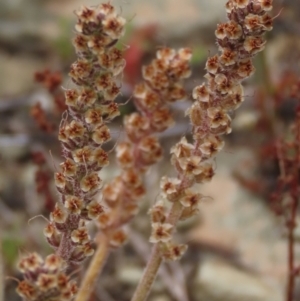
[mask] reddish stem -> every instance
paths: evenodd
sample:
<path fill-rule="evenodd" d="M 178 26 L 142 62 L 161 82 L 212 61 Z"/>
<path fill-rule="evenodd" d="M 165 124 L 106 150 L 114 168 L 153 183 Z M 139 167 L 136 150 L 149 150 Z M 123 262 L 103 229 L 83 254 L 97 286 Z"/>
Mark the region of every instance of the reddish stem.
<path fill-rule="evenodd" d="M 293 295 L 295 283 L 295 270 L 294 265 L 295 267 L 294 258 L 294 245 L 295 241 L 294 236 L 294 231 L 295 227 L 296 217 L 298 202 L 297 196 L 294 196 L 292 201 L 291 208 L 291 216 L 290 221 L 288 225 L 288 277 L 287 292 L 286 301 L 292 301 L 293 299 Z"/>
<path fill-rule="evenodd" d="M 294 230 L 296 226 L 296 220 L 297 210 L 299 203 L 298 194 L 299 196 L 299 179 L 300 157 L 300 145 L 299 141 L 300 137 L 300 118 L 299 107 L 297 108 L 296 125 L 295 150 L 296 150 L 296 160 L 294 168 L 294 175 L 292 183 L 292 194 L 291 211 L 290 218 L 287 225 L 288 229 L 288 279 L 286 301 L 293 301 L 295 282 L 296 272 L 294 250 L 295 241 L 294 234 Z"/>

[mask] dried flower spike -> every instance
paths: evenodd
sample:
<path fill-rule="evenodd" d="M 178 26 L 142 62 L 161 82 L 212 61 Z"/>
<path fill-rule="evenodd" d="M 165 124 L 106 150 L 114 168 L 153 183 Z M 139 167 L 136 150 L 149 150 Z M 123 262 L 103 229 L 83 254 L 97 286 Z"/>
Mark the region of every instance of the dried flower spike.
<path fill-rule="evenodd" d="M 73 299 L 77 289 L 74 283 L 63 272 L 70 263 L 77 264 L 93 254 L 92 242 L 86 226 L 86 222 L 99 218 L 103 212 L 103 206 L 94 199 L 101 187 L 101 180 L 99 176 L 99 171 L 108 164 L 108 155 L 102 148 L 102 144 L 110 140 L 110 131 L 106 124 L 119 114 L 118 105 L 115 100 L 120 91 L 120 86 L 118 76 L 126 65 L 121 51 L 114 46 L 124 32 L 125 19 L 118 15 L 113 6 L 109 2 L 95 7 L 82 7 L 75 12 L 78 19 L 76 26 L 76 35 L 73 42 L 78 58 L 71 66 L 69 74 L 75 86 L 65 91 L 67 113 L 61 123 L 58 137 L 62 146 L 62 155 L 65 161 L 60 164 L 62 170 L 54 174 L 55 184 L 60 198 L 50 216 L 50 222 L 43 231 L 47 240 L 54 249 L 54 253 L 46 258 L 45 263 L 38 255 L 33 254 L 20 261 L 20 269 L 24 274 L 25 280 L 20 282 L 17 291 L 27 301 L 53 300 L 65 301 Z M 121 241 L 120 236 L 116 236 L 114 241 Z"/>
<path fill-rule="evenodd" d="M 172 243 L 172 232 L 178 221 L 192 216 L 198 212 L 198 205 L 201 200 L 202 195 L 190 189 L 196 183 L 203 183 L 210 180 L 214 174 L 212 159 L 225 145 L 220 135 L 231 133 L 231 119 L 228 112 L 236 109 L 244 99 L 243 91 L 240 82 L 252 74 L 254 70 L 251 60 L 255 54 L 263 50 L 266 43 L 264 39 L 264 33 L 272 28 L 265 25 L 266 20 L 271 20 L 267 13 L 272 7 L 272 0 L 228 0 L 226 4 L 226 10 L 229 21 L 217 25 L 215 33 L 220 53 L 208 59 L 206 65 L 207 74 L 205 76 L 207 82 L 198 86 L 193 89 L 192 95 L 195 102 L 186 112 L 192 125 L 193 143 L 188 143 L 186 139 L 181 139 L 171 150 L 172 157 L 171 161 L 177 173 L 177 179 L 170 180 L 164 176 L 161 181 L 161 199 L 158 200 L 159 205 L 164 198 L 173 203 L 170 210 L 163 222 L 158 222 L 163 211 L 156 203 L 150 211 L 152 227 L 150 242 L 154 243 L 152 254 L 141 280 L 131 301 L 142 301 L 146 299 L 159 267 L 163 259 L 178 259 L 185 250 L 186 246 L 178 246 Z M 154 76 L 155 68 L 144 69 L 147 79 Z M 172 57 L 174 53 L 165 53 L 166 58 Z M 143 95 L 143 89 L 139 89 L 139 95 Z"/>

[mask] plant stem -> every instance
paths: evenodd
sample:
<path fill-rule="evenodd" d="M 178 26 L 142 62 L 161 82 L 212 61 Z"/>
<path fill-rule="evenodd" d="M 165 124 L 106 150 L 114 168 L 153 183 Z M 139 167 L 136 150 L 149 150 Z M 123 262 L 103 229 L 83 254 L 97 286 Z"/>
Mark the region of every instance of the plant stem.
<path fill-rule="evenodd" d="M 159 245 L 157 244 L 153 246 L 152 252 L 146 267 L 144 271 L 144 273 L 138 286 L 136 289 L 132 299 L 132 301 L 141 301 L 146 299 L 149 293 L 153 283 L 155 279 L 162 260 L 159 250 Z"/>
<path fill-rule="evenodd" d="M 294 249 L 295 245 L 295 241 L 294 232 L 296 225 L 296 220 L 299 203 L 299 176 L 300 158 L 299 153 L 300 155 L 300 145 L 299 141 L 300 137 L 300 114 L 297 110 L 296 120 L 295 124 L 296 124 L 295 148 L 296 152 L 296 161 L 294 165 L 294 178 L 292 184 L 294 185 L 291 187 L 292 193 L 291 192 L 292 200 L 290 210 L 290 217 L 287 224 L 288 230 L 288 280 L 286 294 L 286 301 L 292 301 L 294 293 L 296 272 L 295 259 Z"/>
<path fill-rule="evenodd" d="M 291 207 L 291 218 L 290 223 L 288 227 L 288 275 L 287 294 L 286 301 L 292 301 L 293 297 L 295 282 L 294 260 L 294 232 L 296 216 L 297 209 L 297 205 L 298 201 L 296 197 L 293 197 L 293 199 Z"/>
<path fill-rule="evenodd" d="M 159 244 L 155 244 L 153 247 L 152 252 L 142 277 L 136 289 L 131 301 L 142 301 L 146 300 L 159 269 L 162 259 L 159 248 Z M 182 206 L 178 201 L 173 204 L 168 217 L 167 222 L 174 226 L 179 219 L 182 211 Z"/>
<path fill-rule="evenodd" d="M 91 294 L 92 294 L 94 286 L 98 276 L 100 273 L 108 256 L 109 252 L 109 238 L 103 235 L 99 241 L 98 247 L 96 252 L 93 257 L 90 263 L 87 271 L 85 274 L 82 282 L 76 297 L 74 301 L 88 301 Z"/>
<path fill-rule="evenodd" d="M 2 231 L 0 230 L 0 261 L 0 300 L 4 300 L 4 285 L 5 281 L 3 276 L 4 276 L 3 258 L 2 249 Z"/>

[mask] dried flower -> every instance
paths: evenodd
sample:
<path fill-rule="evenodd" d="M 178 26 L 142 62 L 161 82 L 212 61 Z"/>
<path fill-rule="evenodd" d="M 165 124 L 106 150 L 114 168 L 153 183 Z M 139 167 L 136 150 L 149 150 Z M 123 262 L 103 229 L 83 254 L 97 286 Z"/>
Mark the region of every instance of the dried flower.
<path fill-rule="evenodd" d="M 100 183 L 101 183 L 101 180 L 97 173 L 92 173 L 90 174 L 85 176 L 81 179 L 80 184 L 80 188 L 85 192 L 87 192 L 98 188 Z"/>
<path fill-rule="evenodd" d="M 172 243 L 169 243 L 164 246 L 164 251 L 163 249 L 162 255 L 165 260 L 171 260 L 173 261 L 181 259 L 181 258 L 186 251 L 187 249 L 187 245 L 183 244 L 181 244 L 177 245 Z"/>
<path fill-rule="evenodd" d="M 184 158 L 180 158 L 178 161 L 183 173 L 187 176 L 192 176 L 201 174 L 202 171 L 202 167 L 200 163 L 202 158 L 199 156 L 192 156 L 190 157 Z"/>
<path fill-rule="evenodd" d="M 30 300 L 34 300 L 37 294 L 37 290 L 35 286 L 28 281 L 24 280 L 19 283 L 17 288 L 16 290 L 17 292 L 20 296 Z"/>
<path fill-rule="evenodd" d="M 226 36 L 230 39 L 239 39 L 242 35 L 242 29 L 240 25 L 234 21 L 229 21 L 229 22 L 224 24 Z"/>
<path fill-rule="evenodd" d="M 149 241 L 152 243 L 165 242 L 170 241 L 173 228 L 174 227 L 170 224 L 166 223 L 152 223 L 152 232 Z"/>
<path fill-rule="evenodd" d="M 273 0 L 259 0 L 260 3 L 262 8 L 264 11 L 268 11 L 272 10 L 273 7 L 272 6 Z"/>
<path fill-rule="evenodd" d="M 88 212 L 88 216 L 90 219 L 94 219 L 98 217 L 98 216 L 104 212 L 103 206 L 99 203 L 95 201 L 93 201 L 86 207 Z"/>
<path fill-rule="evenodd" d="M 18 294 L 26 300 L 34 301 L 39 300 L 46 300 L 51 296 L 55 296 L 56 300 L 71 300 L 76 292 L 76 284 L 67 277 L 62 271 L 65 267 L 65 262 L 58 256 L 53 254 L 48 256 L 44 262 L 39 255 L 33 253 L 21 259 L 19 266 L 19 268 L 25 277 L 25 280 L 19 282 L 17 289 Z M 68 290 L 69 294 L 69 299 L 64 299 L 65 294 Z"/>
<path fill-rule="evenodd" d="M 177 222 L 176 216 L 180 220 L 188 218 L 198 213 L 198 205 L 204 197 L 192 188 L 195 183 L 203 183 L 211 180 L 215 172 L 211 159 L 224 147 L 224 142 L 221 137 L 222 134 L 227 134 L 231 132 L 231 119 L 228 112 L 234 110 L 244 101 L 244 93 L 240 82 L 254 73 L 255 69 L 251 61 L 253 56 L 265 47 L 264 33 L 272 28 L 272 18 L 265 13 L 272 8 L 272 0 L 228 0 L 226 6 L 229 22 L 218 24 L 215 33 L 220 53 L 208 58 L 205 68 L 208 73 L 204 76 L 207 82 L 197 86 L 193 90 L 192 95 L 194 102 L 186 112 L 190 119 L 194 141 L 190 143 L 184 138 L 171 149 L 171 161 L 177 172 L 177 178 L 162 177 L 160 196 L 164 197 L 173 202 L 170 212 L 166 214 L 164 206 L 155 204 L 149 211 L 152 223 L 152 232 L 150 241 L 154 243 L 160 243 L 165 240 L 167 242 L 159 249 L 165 259 L 178 259 L 186 249 L 185 245 L 175 245 L 171 243 L 171 230 Z M 155 68 L 149 68 L 144 70 L 148 78 L 154 77 Z M 145 94 L 145 89 L 142 85 L 137 92 L 142 98 Z"/>
<path fill-rule="evenodd" d="M 64 175 L 60 173 L 55 173 L 54 178 L 55 184 L 58 188 L 62 188 L 62 189 L 64 188 L 66 184 L 66 180 Z"/>
<path fill-rule="evenodd" d="M 53 300 L 68 301 L 72 300 L 77 290 L 76 285 L 63 272 L 70 262 L 78 263 L 93 254 L 93 245 L 84 222 L 101 217 L 104 207 L 93 198 L 100 189 L 101 180 L 98 174 L 101 169 L 108 164 L 108 155 L 101 146 L 110 139 L 110 132 L 106 124 L 119 114 L 118 105 L 114 100 L 120 92 L 120 85 L 116 76 L 120 74 L 125 66 L 122 51 L 115 47 L 117 41 L 124 33 L 125 20 L 115 12 L 114 8 L 109 2 L 95 7 L 89 7 L 83 6 L 75 12 L 78 19 L 75 29 L 76 33 L 73 42 L 78 58 L 71 66 L 69 75 L 76 87 L 65 90 L 65 101 L 67 108 L 67 114 L 64 114 L 59 130 L 58 138 L 61 142 L 64 161 L 60 165 L 61 171 L 54 174 L 55 182 L 60 198 L 50 216 L 50 221 L 43 231 L 47 240 L 54 249 L 54 253 L 48 256 L 44 262 L 38 255 L 33 254 L 21 261 L 20 268 L 24 274 L 25 280 L 20 282 L 17 291 L 26 301 Z"/>
<path fill-rule="evenodd" d="M 69 195 L 68 194 L 65 198 L 65 202 L 64 205 L 66 209 L 67 209 L 69 213 L 74 214 L 80 214 L 81 210 L 82 209 L 84 204 L 82 199 L 78 197 Z"/>
<path fill-rule="evenodd" d="M 58 270 L 61 265 L 63 264 L 62 259 L 58 256 L 54 254 L 50 254 L 52 255 L 48 255 L 45 260 L 45 264 L 44 265 L 47 270 L 52 271 Z"/>
<path fill-rule="evenodd" d="M 251 37 L 253 36 L 250 36 L 245 39 L 244 46 L 245 50 L 249 52 L 251 54 L 255 54 L 259 52 L 264 49 L 265 43 L 266 43 L 263 39 L 263 38 L 258 36 Z"/>
<path fill-rule="evenodd" d="M 92 108 L 94 109 L 89 109 L 85 114 L 85 119 L 86 123 L 93 125 L 98 125 L 103 123 L 102 114 L 103 114 L 103 110 L 100 108 Z"/>
<path fill-rule="evenodd" d="M 73 160 L 74 160 L 76 164 L 81 163 L 85 165 L 90 162 L 92 162 L 94 158 L 93 155 L 93 148 L 89 146 L 85 146 L 85 147 L 74 150 L 72 153 Z"/>
<path fill-rule="evenodd" d="M 57 223 L 61 223 L 60 224 L 65 222 L 67 218 L 67 214 L 65 210 L 64 212 L 64 209 L 60 208 L 61 207 L 57 204 L 56 203 L 55 209 L 51 212 L 50 217 L 51 220 Z"/>
<path fill-rule="evenodd" d="M 209 100 L 209 92 L 205 84 L 201 84 L 203 85 L 197 86 L 195 87 L 193 91 L 193 98 L 201 102 L 208 102 Z"/>
<path fill-rule="evenodd" d="M 202 195 L 199 193 L 194 192 L 192 189 L 186 189 L 185 192 L 185 196 L 180 199 L 180 203 L 185 207 L 197 207 L 200 202 L 202 198 Z"/>
<path fill-rule="evenodd" d="M 224 39 L 226 37 L 226 33 L 225 28 L 226 30 L 226 25 L 224 24 L 219 24 L 218 23 L 217 28 L 215 32 L 215 34 L 218 39 Z"/>
<path fill-rule="evenodd" d="M 154 223 L 164 223 L 166 220 L 166 209 L 163 204 L 162 201 L 157 201 L 153 207 L 149 209 L 148 213 L 151 217 L 151 222 Z"/>
<path fill-rule="evenodd" d="M 83 244 L 87 243 L 89 240 L 90 239 L 86 228 L 84 227 L 82 227 L 72 231 L 71 238 L 74 243 Z"/>
<path fill-rule="evenodd" d="M 101 146 L 111 138 L 107 123 L 119 114 L 118 105 L 115 101 L 120 92 L 120 86 L 116 77 L 122 73 L 125 63 L 122 57 L 122 50 L 117 49 L 115 45 L 124 32 L 125 19 L 118 15 L 110 2 L 96 7 L 82 7 L 76 11 L 78 21 L 75 27 L 77 33 L 73 41 L 78 57 L 71 67 L 69 75 L 76 87 L 65 92 L 66 103 L 68 112 L 61 123 L 58 136 L 62 146 L 62 154 L 65 161 L 60 165 L 62 170 L 55 174 L 55 183 L 61 198 L 50 215 L 50 221 L 44 230 L 44 234 L 55 253 L 47 257 L 45 261 L 38 254 L 31 254 L 20 261 L 19 268 L 26 278 L 19 283 L 17 291 L 26 301 L 51 300 L 71 300 L 78 289 L 64 272 L 69 263 L 78 263 L 93 254 L 93 244 L 87 230 L 87 222 L 95 218 L 101 230 L 109 241 L 108 245 L 113 248 L 121 246 L 126 240 L 126 234 L 123 227 L 137 212 L 139 199 L 145 194 L 143 177 L 151 165 L 156 163 L 162 158 L 162 148 L 155 134 L 170 128 L 175 123 L 168 105 L 187 96 L 181 81 L 190 75 L 189 61 L 191 57 L 191 49 L 183 48 L 178 51 L 165 47 L 158 50 L 155 59 L 142 69 L 143 82 L 134 89 L 134 102 L 138 111 L 125 118 L 126 140 L 117 146 L 117 159 L 122 172 L 103 188 L 101 204 L 95 198 L 102 182 L 99 176 L 102 167 L 108 164 L 108 155 Z M 229 0 L 225 3 L 229 22 L 218 24 L 215 34 L 220 53 L 208 58 L 206 65 L 206 82 L 194 88 L 192 94 L 194 102 L 185 114 L 189 116 L 194 140 L 191 144 L 185 137 L 171 149 L 171 161 L 177 173 L 176 177 L 163 177 L 160 184 L 159 200 L 149 211 L 152 223 L 150 242 L 157 245 L 151 258 L 156 260 L 155 251 L 165 259 L 178 260 L 186 250 L 188 246 L 172 243 L 172 237 L 177 221 L 190 217 L 198 212 L 198 205 L 204 197 L 193 188 L 194 184 L 211 180 L 214 175 L 213 157 L 225 146 L 221 135 L 231 133 L 231 119 L 228 113 L 237 108 L 244 100 L 244 93 L 240 82 L 254 73 L 254 68 L 251 60 L 255 54 L 264 49 L 266 43 L 263 37 L 265 32 L 272 29 L 272 19 L 266 12 L 272 9 L 272 0 Z M 170 212 L 162 202 L 166 200 L 172 202 Z"/>
<path fill-rule="evenodd" d="M 106 142 L 111 139 L 110 132 L 107 126 L 103 125 L 99 125 L 94 131 L 92 135 L 92 137 L 93 141 L 100 145 Z"/>
<path fill-rule="evenodd" d="M 207 71 L 208 72 L 212 74 L 216 74 L 218 70 L 219 66 L 219 58 L 216 54 L 215 56 L 211 57 L 208 58 L 206 63 L 206 67 L 205 67 Z"/>
<path fill-rule="evenodd" d="M 61 163 L 60 165 L 63 171 L 64 176 L 69 177 L 71 177 L 75 175 L 77 169 L 76 164 L 72 159 L 68 158 L 67 158 L 65 162 Z"/>
<path fill-rule="evenodd" d="M 43 232 L 45 236 L 45 237 L 50 238 L 55 232 L 55 226 L 51 223 L 50 223 L 44 228 L 44 232 Z"/>

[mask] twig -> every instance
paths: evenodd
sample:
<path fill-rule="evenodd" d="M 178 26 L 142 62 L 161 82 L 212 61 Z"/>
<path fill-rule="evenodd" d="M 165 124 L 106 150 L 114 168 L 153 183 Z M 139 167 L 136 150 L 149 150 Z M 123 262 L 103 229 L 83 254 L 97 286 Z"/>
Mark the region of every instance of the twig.
<path fill-rule="evenodd" d="M 141 280 L 133 296 L 132 301 L 142 301 L 146 299 L 149 293 L 157 274 L 162 261 L 162 259 L 159 248 L 159 244 L 155 244 L 148 262 Z M 168 217 L 168 224 L 175 225 L 179 219 L 182 211 L 182 207 L 179 202 L 175 202 L 172 207 L 172 208 Z"/>
<path fill-rule="evenodd" d="M 76 301 L 88 300 L 90 295 L 91 295 L 92 291 L 95 286 L 95 283 L 106 261 L 107 257 L 109 253 L 109 241 L 108 237 L 104 236 L 102 236 L 99 240 L 98 247 L 96 252 L 93 257 L 85 274 L 84 278 L 82 282 L 75 300 Z"/>
<path fill-rule="evenodd" d="M 291 209 L 291 215 L 290 220 L 288 226 L 288 277 L 287 292 L 287 296 L 286 300 L 288 301 L 292 301 L 293 300 L 293 296 L 295 284 L 295 273 L 294 268 L 295 262 L 294 246 L 295 242 L 294 235 L 295 223 L 298 203 L 297 196 L 294 196 L 292 200 Z"/>
<path fill-rule="evenodd" d="M 0 296 L 0 300 L 4 300 L 4 269 L 3 264 L 2 247 L 2 243 L 0 243 Z M 2 241 L 2 232 L 0 229 L 0 242 Z"/>
<path fill-rule="evenodd" d="M 297 211 L 299 203 L 299 178 L 300 156 L 300 141 L 299 143 L 300 135 L 300 114 L 298 109 L 296 117 L 296 123 L 295 121 L 296 129 L 295 145 L 296 157 L 296 161 L 294 167 L 294 171 L 291 190 L 291 194 L 292 200 L 290 210 L 290 217 L 287 222 L 288 232 L 288 279 L 286 301 L 292 301 L 294 292 L 295 284 L 295 275 L 296 277 L 295 268 L 295 241 L 294 232 L 296 225 L 296 219 Z"/>
<path fill-rule="evenodd" d="M 169 266 L 172 267 L 172 274 L 167 270 L 165 266 L 161 266 L 158 274 L 161 280 L 170 294 L 173 298 L 179 301 L 188 301 L 188 296 L 187 291 L 185 285 L 185 276 L 179 264 L 178 265 L 174 262 Z M 132 245 L 143 260 L 147 262 L 149 257 L 150 257 L 148 245 L 147 245 L 145 240 L 135 231 L 131 230 L 130 232 L 129 239 Z"/>

